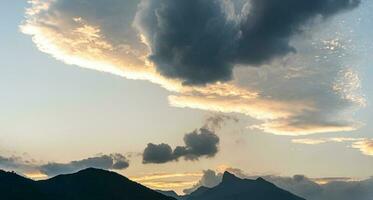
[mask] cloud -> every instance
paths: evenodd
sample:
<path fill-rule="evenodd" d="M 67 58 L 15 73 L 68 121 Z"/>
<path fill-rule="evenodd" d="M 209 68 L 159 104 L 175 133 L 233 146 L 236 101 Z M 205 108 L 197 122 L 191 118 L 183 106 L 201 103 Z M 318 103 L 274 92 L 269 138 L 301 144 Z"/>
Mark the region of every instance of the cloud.
<path fill-rule="evenodd" d="M 344 10 L 353 8 L 360 4 L 360 0 L 334 0 L 330 1 L 320 0 L 315 0 L 311 2 L 307 0 L 301 0 L 297 1 L 287 0 L 281 2 L 270 0 L 256 0 L 224 1 L 218 0 L 206 1 L 202 0 L 188 1 L 158 0 L 143 0 L 136 16 L 135 23 L 140 31 L 146 38 L 151 50 L 150 58 L 156 65 L 161 74 L 168 77 L 181 79 L 186 84 L 204 84 L 219 81 L 226 81 L 232 79 L 232 70 L 235 65 L 252 65 L 259 66 L 264 63 L 268 63 L 274 58 L 296 51 L 294 47 L 290 45 L 290 39 L 293 35 L 302 31 L 301 26 L 318 15 L 325 18 Z"/>
<path fill-rule="evenodd" d="M 31 170 L 35 167 L 32 161 L 26 161 L 22 159 L 22 157 L 11 156 L 9 157 L 1 156 L 0 154 L 0 168 L 3 169 L 18 171 L 29 171 Z"/>
<path fill-rule="evenodd" d="M 201 129 L 193 131 L 194 132 L 185 135 L 184 138 L 185 146 L 180 146 L 175 148 L 174 153 L 177 157 L 183 156 L 188 160 L 198 160 L 198 158 L 204 156 L 208 157 L 212 157 L 215 156 L 218 151 L 219 138 L 213 131 L 203 128 L 201 128 Z"/>
<path fill-rule="evenodd" d="M 228 121 L 232 121 L 237 123 L 239 120 L 239 119 L 233 116 L 224 115 L 220 114 L 215 114 L 217 115 L 210 116 L 206 119 L 205 123 L 204 128 L 210 130 L 217 130 L 221 129 L 224 124 Z"/>
<path fill-rule="evenodd" d="M 298 175 L 293 177 L 266 177 L 266 179 L 272 182 L 278 186 L 298 195 L 310 200 L 352 200 L 350 199 L 359 200 L 368 200 L 372 197 L 373 193 L 371 189 L 373 186 L 373 179 L 371 178 L 366 180 L 356 181 L 349 180 L 347 181 L 332 181 L 325 184 L 318 184 L 312 180 L 302 175 Z"/>
<path fill-rule="evenodd" d="M 238 122 L 238 119 L 234 117 L 226 115 L 217 114 L 208 117 L 201 128 L 197 129 L 190 133 L 185 134 L 183 139 L 185 144 L 184 146 L 177 146 L 173 151 L 170 145 L 162 143 L 163 144 L 158 144 L 149 143 L 145 149 L 143 153 L 143 163 L 146 164 L 151 163 L 160 164 L 175 161 L 182 157 L 186 160 L 197 160 L 201 157 L 206 157 L 208 158 L 213 157 L 217 154 L 218 150 L 218 146 L 220 141 L 219 137 L 214 133 L 219 130 L 220 130 L 225 123 L 229 121 Z"/>
<path fill-rule="evenodd" d="M 199 0 L 192 1 L 152 0 L 135 1 L 129 0 L 110 0 L 103 2 L 99 0 L 32 0 L 21 28 L 22 32 L 31 36 L 33 41 L 40 50 L 68 64 L 115 74 L 129 79 L 146 80 L 159 85 L 172 92 L 168 99 L 172 106 L 228 113 L 240 113 L 257 120 L 251 127 L 264 132 L 281 135 L 307 135 L 317 133 L 357 130 L 361 125 L 351 118 L 351 113 L 365 104 L 361 93 L 359 74 L 355 67 L 360 60 L 351 53 L 353 45 L 349 37 L 351 33 L 343 22 L 351 18 L 343 16 L 331 17 L 338 13 L 354 8 L 359 4 L 360 0 L 318 0 L 310 2 L 306 0 L 295 1 L 251 0 L 226 1 L 220 0 L 205 1 Z"/>
<path fill-rule="evenodd" d="M 200 173 L 152 173 L 154 174 L 150 174 L 138 177 L 131 177 L 131 180 L 142 182 L 143 181 L 150 181 L 157 180 L 168 179 L 172 178 L 173 179 L 183 177 L 181 178 L 188 177 L 195 177 L 199 178 L 204 174 Z"/>
<path fill-rule="evenodd" d="M 126 157 L 120 154 L 111 154 L 109 155 L 105 155 L 87 158 L 82 160 L 72 161 L 68 163 L 53 163 L 53 162 L 43 165 L 40 166 L 40 171 L 45 174 L 49 176 L 53 176 L 61 174 L 71 173 L 76 172 L 83 169 L 91 167 L 110 170 L 118 170 L 125 169 L 129 166 L 129 162 L 126 158 Z"/>
<path fill-rule="evenodd" d="M 292 177 L 268 176 L 263 176 L 264 179 L 273 183 L 279 187 L 291 192 L 308 200 L 352 200 L 350 199 L 359 200 L 370 200 L 373 194 L 372 187 L 373 189 L 373 177 L 365 180 L 354 180 L 350 178 L 334 178 L 310 179 L 303 175 L 296 175 Z M 204 174 L 199 182 L 191 189 L 184 190 L 184 192 L 191 192 L 201 186 L 205 186 L 208 187 L 207 182 L 210 186 L 214 186 L 220 183 L 222 179 L 222 173 L 217 173 L 212 170 L 206 170 Z M 230 172 L 242 178 L 255 179 L 257 176 L 248 175 L 239 169 L 226 169 Z M 323 184 L 316 183 L 321 181 Z"/>
<path fill-rule="evenodd" d="M 125 156 L 121 154 L 115 153 L 117 154 L 103 155 L 97 156 L 75 161 L 72 161 L 68 163 L 62 163 L 50 162 L 46 164 L 40 164 L 39 162 L 26 160 L 21 157 L 6 157 L 0 156 L 0 168 L 8 170 L 13 170 L 20 173 L 25 175 L 31 178 L 45 178 L 61 174 L 73 173 L 83 169 L 91 167 L 104 169 L 109 170 L 120 170 L 125 169 L 129 167 L 129 162 Z"/>
<path fill-rule="evenodd" d="M 218 151 L 219 138 L 213 131 L 203 128 L 199 129 L 185 135 L 184 140 L 185 146 L 177 146 L 173 151 L 169 144 L 161 144 L 157 145 L 150 143 L 148 145 L 145 149 L 143 155 L 143 164 L 153 163 L 157 164 L 164 163 L 172 161 L 176 161 L 183 156 L 185 160 L 197 160 L 201 157 L 214 157 Z"/>
<path fill-rule="evenodd" d="M 309 138 L 291 139 L 292 143 L 298 144 L 302 144 L 313 145 L 322 144 L 330 142 L 335 142 L 339 143 L 346 142 L 354 142 L 364 140 L 363 138 L 349 138 L 341 137 L 337 137 L 335 138 L 321 138 L 315 139 Z"/>
<path fill-rule="evenodd" d="M 196 190 L 197 189 L 202 186 L 210 188 L 214 187 L 220 183 L 222 179 L 222 175 L 221 173 L 217 173 L 213 170 L 205 170 L 204 172 L 203 170 L 203 175 L 199 181 L 190 188 L 184 190 L 183 192 L 187 194 L 189 194 Z"/>
<path fill-rule="evenodd" d="M 293 138 L 292 143 L 298 144 L 315 145 L 327 143 L 335 143 L 350 142 L 352 148 L 358 149 L 365 155 L 369 156 L 373 156 L 373 141 L 372 139 L 362 138 L 345 138 L 341 137 L 343 138 L 326 138 L 314 139 L 308 138 L 294 139 Z"/>
<path fill-rule="evenodd" d="M 364 154 L 369 156 L 373 156 L 373 139 L 363 139 L 365 140 L 358 141 L 354 143 L 353 143 L 352 147 L 358 149 Z"/>
<path fill-rule="evenodd" d="M 173 151 L 170 145 L 166 144 L 161 144 L 157 145 L 155 144 L 149 143 L 145 149 L 143 153 L 143 163 L 165 163 L 174 160 L 178 158 L 173 154 Z"/>
<path fill-rule="evenodd" d="M 154 189 L 167 190 L 168 190 L 171 188 L 183 188 L 192 186 L 195 182 L 196 181 L 145 181 L 141 183 L 141 184 Z"/>
<path fill-rule="evenodd" d="M 187 188 L 191 187 L 196 183 L 196 179 L 199 179 L 202 175 L 202 173 L 198 172 L 194 173 L 158 173 L 148 174 L 141 176 L 134 177 L 130 177 L 131 180 L 138 182 L 153 189 L 158 189 L 166 191 L 171 189 L 179 191 L 183 189 L 183 188 Z"/>

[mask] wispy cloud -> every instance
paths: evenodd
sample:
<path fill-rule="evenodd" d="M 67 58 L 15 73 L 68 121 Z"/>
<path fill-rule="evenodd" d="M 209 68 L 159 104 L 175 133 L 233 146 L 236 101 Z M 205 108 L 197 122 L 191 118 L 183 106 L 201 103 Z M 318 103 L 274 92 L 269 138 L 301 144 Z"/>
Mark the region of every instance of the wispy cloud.
<path fill-rule="evenodd" d="M 131 177 L 131 180 L 138 181 L 147 181 L 154 180 L 165 179 L 172 178 L 189 177 L 196 177 L 198 178 L 202 176 L 204 174 L 200 173 L 153 173 L 155 174 L 151 174 L 135 177 Z"/>
<path fill-rule="evenodd" d="M 320 138 L 316 139 L 310 138 L 292 139 L 292 143 L 301 144 L 315 145 L 320 144 L 331 142 L 335 142 L 339 143 L 346 142 L 355 142 L 360 141 L 365 139 L 361 138 L 350 138 L 340 137 L 336 137 L 334 138 Z"/>
<path fill-rule="evenodd" d="M 299 144 L 313 145 L 317 145 L 327 143 L 343 143 L 348 142 L 352 148 L 359 149 L 364 155 L 373 156 L 373 141 L 372 139 L 364 138 L 340 138 L 336 137 L 338 138 L 321 138 L 317 139 L 307 138 L 296 139 L 292 139 L 292 143 Z"/>
<path fill-rule="evenodd" d="M 196 184 L 196 183 L 201 176 L 202 178 L 203 173 L 199 172 L 196 172 L 192 173 L 162 173 L 146 174 L 141 176 L 131 177 L 129 178 L 132 180 L 154 189 L 166 190 L 170 190 L 170 189 L 179 191 L 185 188 L 189 188 Z"/>

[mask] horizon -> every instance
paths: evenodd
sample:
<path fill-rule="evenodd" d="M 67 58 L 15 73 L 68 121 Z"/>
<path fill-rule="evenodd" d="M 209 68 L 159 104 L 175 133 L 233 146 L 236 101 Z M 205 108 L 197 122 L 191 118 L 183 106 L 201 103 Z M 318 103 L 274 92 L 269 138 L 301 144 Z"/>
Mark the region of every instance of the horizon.
<path fill-rule="evenodd" d="M 113 171 L 153 189 L 170 190 L 182 194 L 200 186 L 215 186 L 220 180 L 225 170 L 241 178 L 268 177 L 279 184 L 314 183 L 322 186 L 335 181 L 351 186 L 351 182 L 371 182 L 373 177 L 373 116 L 372 97 L 373 70 L 371 62 L 373 53 L 373 2 L 368 0 L 306 1 L 236 0 L 189 1 L 155 0 L 91 0 L 23 0 L 3 3 L 1 9 L 1 26 L 0 95 L 0 169 L 11 171 L 34 180 L 45 180 L 60 174 L 70 174 L 90 167 Z"/>
<path fill-rule="evenodd" d="M 202 185 L 195 185 L 195 187 L 186 192 L 181 193 L 177 193 L 177 191 L 171 190 L 164 190 L 153 188 L 156 191 L 170 192 L 174 192 L 178 195 L 182 196 L 184 195 L 188 195 L 196 191 L 200 188 L 203 187 L 211 189 L 223 182 L 226 175 L 242 180 L 247 180 L 256 181 L 262 179 L 277 186 L 278 187 L 284 189 L 290 189 L 281 184 L 286 184 L 286 179 L 291 179 L 297 176 L 304 176 L 302 175 L 294 175 L 294 177 L 284 177 L 272 175 L 252 176 L 248 176 L 240 173 L 242 171 L 234 171 L 235 169 L 227 169 L 226 171 L 215 174 L 221 179 L 215 182 L 215 183 L 208 186 Z M 112 172 L 117 175 L 127 178 L 135 183 L 136 178 L 127 177 L 115 171 L 98 168 L 92 167 L 81 169 L 75 172 L 60 174 L 50 177 L 43 179 L 36 180 L 18 173 L 14 171 L 4 171 L 0 169 L 0 172 L 10 173 L 27 178 L 34 181 L 46 181 L 57 177 L 61 177 L 73 175 L 80 174 L 84 172 L 89 171 L 95 172 L 97 176 L 101 176 L 103 174 L 98 174 L 98 172 Z M 359 182 L 365 180 L 346 180 L 345 177 L 330 177 L 324 178 L 328 181 L 317 182 L 321 179 L 315 178 L 317 179 L 310 179 L 307 177 L 302 177 L 320 186 L 342 182 Z M 369 178 L 364 181 L 373 181 L 372 179 L 373 177 Z M 276 179 L 284 179 L 282 180 L 276 182 Z M 147 187 L 149 186 L 143 185 Z M 294 191 L 297 193 L 298 191 Z M 152 189 L 151 187 L 148 188 Z"/>

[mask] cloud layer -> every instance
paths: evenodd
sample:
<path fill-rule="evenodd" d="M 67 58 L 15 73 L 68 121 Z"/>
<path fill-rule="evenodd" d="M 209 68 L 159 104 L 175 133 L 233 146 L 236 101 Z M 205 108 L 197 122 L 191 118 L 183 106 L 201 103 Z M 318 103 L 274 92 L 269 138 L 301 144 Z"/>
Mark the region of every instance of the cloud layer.
<path fill-rule="evenodd" d="M 60 163 L 52 162 L 45 164 L 40 165 L 35 161 L 27 161 L 17 157 L 4 157 L 0 156 L 0 168 L 8 170 L 13 170 L 19 172 L 23 174 L 30 174 L 31 176 L 36 174 L 39 176 L 45 176 L 49 177 L 61 174 L 73 173 L 83 169 L 91 167 L 109 170 L 120 170 L 125 169 L 129 167 L 129 161 L 124 155 L 116 153 L 117 154 L 103 155 L 97 156 L 75 161 L 72 161 L 68 163 Z"/>
<path fill-rule="evenodd" d="M 169 96 L 170 105 L 179 107 L 192 108 L 228 113 L 241 113 L 260 121 L 250 127 L 269 133 L 284 135 L 303 135 L 326 132 L 349 131 L 359 128 L 359 124 L 350 118 L 352 112 L 364 104 L 364 100 L 359 93 L 360 87 L 359 75 L 354 67 L 356 61 L 352 59 L 350 46 L 345 24 L 339 24 L 343 19 L 335 18 L 336 14 L 359 6 L 360 0 L 316 0 L 311 3 L 306 0 L 288 0 L 279 2 L 272 0 L 246 0 L 230 1 L 216 0 L 208 1 L 196 0 L 192 1 L 152 0 L 133 1 L 127 0 L 110 0 L 103 2 L 99 0 L 33 0 L 26 14 L 26 19 L 21 28 L 23 33 L 30 35 L 39 49 L 66 63 L 82 67 L 111 73 L 131 79 L 147 80 L 160 85 L 173 93 Z"/>

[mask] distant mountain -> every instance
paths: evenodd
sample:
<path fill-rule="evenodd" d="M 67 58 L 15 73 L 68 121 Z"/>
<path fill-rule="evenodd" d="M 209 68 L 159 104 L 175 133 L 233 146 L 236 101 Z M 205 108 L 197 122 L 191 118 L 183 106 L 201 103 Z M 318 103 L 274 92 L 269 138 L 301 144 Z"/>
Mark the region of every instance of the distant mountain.
<path fill-rule="evenodd" d="M 211 188 L 202 187 L 196 190 L 196 191 L 185 197 L 182 199 L 191 200 L 306 200 L 293 194 L 289 192 L 279 188 L 273 184 L 261 178 L 254 180 L 245 179 L 241 179 L 228 172 L 225 172 L 221 183 L 215 187 Z"/>
<path fill-rule="evenodd" d="M 116 173 L 97 169 L 90 168 L 73 174 L 57 176 L 51 179 L 40 181 L 34 181 L 20 176 L 15 173 L 0 171 L 0 199 L 3 200 L 175 200 L 175 198 L 166 196 L 130 180 Z"/>

